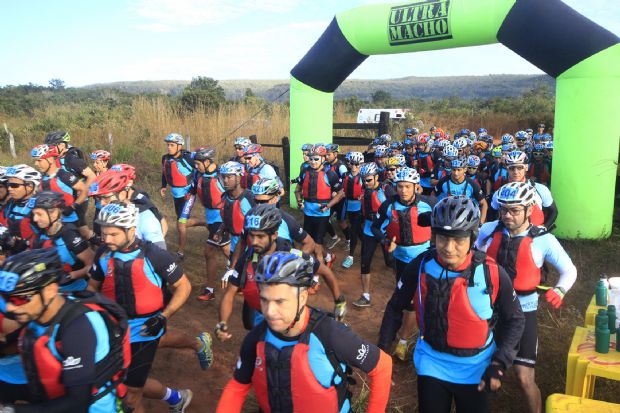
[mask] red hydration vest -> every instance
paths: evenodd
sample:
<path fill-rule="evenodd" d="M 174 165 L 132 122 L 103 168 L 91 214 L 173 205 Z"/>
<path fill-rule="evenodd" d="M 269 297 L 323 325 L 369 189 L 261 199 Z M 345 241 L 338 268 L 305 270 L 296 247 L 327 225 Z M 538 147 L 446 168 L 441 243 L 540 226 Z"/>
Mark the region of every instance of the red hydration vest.
<path fill-rule="evenodd" d="M 199 176 L 197 184 L 197 194 L 203 206 L 207 209 L 220 209 L 222 197 L 224 190 L 220 187 L 218 179 L 216 176 Z"/>
<path fill-rule="evenodd" d="M 344 371 L 332 352 L 326 349 L 326 355 L 335 371 L 331 386 L 326 388 L 317 380 L 312 370 L 308 357 L 310 336 L 313 331 L 320 341 L 320 325 L 326 316 L 324 313 L 308 308 L 311 312 L 309 320 L 305 330 L 300 336 L 297 344 L 290 346 L 286 346 L 279 350 L 270 343 L 264 341 L 265 334 L 267 329 L 265 321 L 258 328 L 262 329 L 261 339 L 256 346 L 256 362 L 252 378 L 252 382 L 261 411 L 265 413 L 280 412 L 310 413 L 321 412 L 339 412 L 343 404 L 350 396 L 347 386 L 350 380 L 347 374 L 350 370 Z M 268 387 L 270 383 L 280 383 L 277 389 Z M 334 379 L 341 376 L 341 383 L 335 384 Z"/>
<path fill-rule="evenodd" d="M 52 177 L 48 180 L 42 180 L 40 184 L 41 191 L 52 191 L 58 193 L 62 195 L 64 200 L 67 207 L 69 207 L 74 203 L 75 197 L 73 193 L 67 193 L 59 186 L 58 181 L 59 179 L 57 173 L 56 176 Z"/>
<path fill-rule="evenodd" d="M 323 169 L 319 171 L 309 168 L 304 171 L 304 178 L 302 183 L 303 195 L 303 199 L 308 202 L 318 203 L 323 202 L 328 202 L 331 200 L 332 188 L 326 181 L 326 173 Z"/>
<path fill-rule="evenodd" d="M 548 185 L 551 177 L 549 171 L 547 164 L 543 161 L 538 163 L 534 162 L 531 163 L 527 174 L 528 178 L 536 178 L 536 181 L 542 184 Z"/>
<path fill-rule="evenodd" d="M 361 197 L 363 188 L 362 187 L 360 176 L 359 174 L 353 177 L 349 174 L 346 174 L 343 180 L 343 184 L 344 192 L 346 196 L 346 199 L 351 200 L 357 200 Z"/>
<path fill-rule="evenodd" d="M 52 324 L 48 326 L 43 335 L 35 338 L 33 330 L 26 328 L 22 329 L 19 347 L 28 382 L 30 401 L 41 402 L 57 399 L 66 394 L 62 379 L 63 364 L 49 347 L 54 347 L 57 354 L 62 355 L 61 339 L 63 327 L 92 310 L 98 312 L 104 321 L 108 331 L 109 339 L 109 353 L 95 365 L 96 376 L 92 388 L 92 403 L 116 389 L 118 397 L 124 397 L 127 389 L 123 383 L 131 360 L 131 351 L 127 318 L 122 308 L 117 304 L 108 300 L 96 293 L 85 291 L 72 293 L 75 299 L 67 298 L 67 302 L 62 308 Z"/>
<path fill-rule="evenodd" d="M 427 275 L 424 271 L 424 263 L 431 254 L 427 253 L 421 259 L 418 277 L 418 287 L 416 291 L 414 300 L 417 321 L 420 328 L 420 338 L 430 344 L 435 350 L 463 357 L 476 355 L 488 347 L 487 343 L 492 330 L 493 317 L 482 320 L 473 308 L 468 295 L 468 287 L 474 287 L 474 275 L 477 268 L 482 264 L 489 297 L 489 306 L 493 307 L 499 291 L 499 270 L 497 265 L 493 260 L 486 257 L 484 253 L 476 252 L 472 256 L 470 265 L 459 276 L 451 278 L 441 277 L 437 279 Z"/>
<path fill-rule="evenodd" d="M 180 156 L 176 158 L 169 156 L 164 156 L 163 161 L 163 172 L 168 184 L 173 187 L 184 187 L 190 184 L 192 167 L 185 158 L 186 154 L 186 151 L 182 151 Z M 187 176 L 182 173 L 178 165 L 182 161 L 186 167 L 190 172 Z"/>
<path fill-rule="evenodd" d="M 238 236 L 243 232 L 245 217 L 241 207 L 241 203 L 244 198 L 253 199 L 247 188 L 240 196 L 234 199 L 224 195 L 222 198 L 222 206 L 220 210 L 220 214 L 222 218 L 224 227 L 231 235 Z"/>
<path fill-rule="evenodd" d="M 243 294 L 244 299 L 250 308 L 260 312 L 261 311 L 259 291 L 258 286 L 254 278 L 255 274 L 254 268 L 252 264 L 252 257 L 253 253 L 249 252 L 250 255 L 246 255 L 246 264 L 240 278 L 240 285 L 239 287 Z"/>
<path fill-rule="evenodd" d="M 251 189 L 254 183 L 256 183 L 260 178 L 260 172 L 266 163 L 264 161 L 256 168 L 252 168 L 252 172 L 251 173 L 249 168 L 246 170 L 245 179 L 241 179 L 246 181 L 246 186 L 243 188 Z"/>
<path fill-rule="evenodd" d="M 101 293 L 105 296 L 119 304 L 126 312 L 129 318 L 143 317 L 147 317 L 156 313 L 162 310 L 164 306 L 164 299 L 162 287 L 154 284 L 150 281 L 144 271 L 145 257 L 148 253 L 151 242 L 145 242 L 142 249 L 135 259 L 126 262 L 115 258 L 113 252 L 108 259 L 108 266 L 106 275 L 101 288 Z"/>
<path fill-rule="evenodd" d="M 380 206 L 382 202 L 378 196 L 378 188 L 373 190 L 365 189 L 363 195 L 361 205 L 361 209 L 363 217 L 367 219 L 372 221 Z"/>
<path fill-rule="evenodd" d="M 430 177 L 434 168 L 434 164 L 432 158 L 430 154 L 424 157 L 420 156 L 418 158 L 418 170 L 420 174 L 420 177 L 424 177 L 425 178 Z"/>
<path fill-rule="evenodd" d="M 33 249 L 44 248 L 44 249 L 51 248 L 56 246 L 54 240 L 55 238 L 41 240 L 41 237 L 37 237 L 33 240 L 32 247 Z M 73 271 L 73 267 L 69 263 L 65 262 L 63 264 L 63 270 L 68 273 Z M 76 260 L 76 264 L 78 264 L 79 260 Z M 59 232 L 58 236 L 62 236 Z"/>
<path fill-rule="evenodd" d="M 514 288 L 517 293 L 521 295 L 525 295 L 534 292 L 541 281 L 541 270 L 536 264 L 532 256 L 531 247 L 532 242 L 535 237 L 546 234 L 546 231 L 536 226 L 531 226 L 525 236 L 516 237 L 512 238 L 503 233 L 504 226 L 499 222 L 491 235 L 492 240 L 487 250 L 487 254 L 503 267 L 513 281 Z"/>
<path fill-rule="evenodd" d="M 408 208 L 400 211 L 396 209 L 396 201 L 391 204 L 391 218 L 386 229 L 387 238 L 391 240 L 395 237 L 397 245 L 404 246 L 410 246 L 423 244 L 430 240 L 431 236 L 431 227 L 423 227 L 418 225 L 418 200 Z"/>

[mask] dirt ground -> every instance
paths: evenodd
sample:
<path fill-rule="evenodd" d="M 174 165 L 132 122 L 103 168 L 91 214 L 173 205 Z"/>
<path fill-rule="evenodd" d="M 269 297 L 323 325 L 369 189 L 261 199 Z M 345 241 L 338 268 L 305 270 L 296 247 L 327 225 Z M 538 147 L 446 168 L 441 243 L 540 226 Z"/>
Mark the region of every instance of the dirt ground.
<path fill-rule="evenodd" d="M 582 241 L 563 242 L 579 271 L 578 282 L 568 295 L 561 310 L 555 311 L 545 304 L 541 304 L 539 312 L 539 361 L 536 370 L 537 378 L 544 401 L 551 393 L 563 393 L 566 374 L 566 357 L 575 326 L 582 325 L 585 309 L 594 291 L 594 287 L 600 273 L 614 273 L 618 271 L 620 258 L 617 252 L 618 239 L 617 235 L 610 240 L 594 242 Z M 232 375 L 241 342 L 246 332 L 242 327 L 240 313 L 242 298 L 237 297 L 230 327 L 234 335 L 233 339 L 225 343 L 214 341 L 215 362 L 207 372 L 200 370 L 195 354 L 189 350 L 159 349 L 152 375 L 171 387 L 192 389 L 195 398 L 187 412 L 213 412 L 223 388 Z M 373 274 L 371 287 L 373 306 L 366 309 L 355 308 L 350 303 L 359 297 L 360 292 L 358 256 L 352 269 L 344 270 L 340 265 L 345 255 L 342 242 L 333 249 L 338 257 L 334 269 L 349 303 L 349 310 L 346 321 L 356 333 L 372 342 L 376 342 L 385 304 L 391 295 L 395 282 L 391 271 L 385 268 L 380 250 L 376 253 L 372 268 Z M 188 248 L 183 266 L 194 287 L 191 297 L 185 306 L 170 321 L 171 326 L 195 335 L 202 331 L 212 332 L 217 321 L 217 310 L 223 293 L 217 288 L 215 301 L 204 303 L 196 299 L 203 284 L 204 260 L 202 254 L 202 246 L 206 237 L 206 228 L 194 228 L 189 230 Z M 388 412 L 411 412 L 417 410 L 416 378 L 409 351 L 408 362 L 394 361 L 393 385 Z M 499 392 L 492 396 L 493 410 L 501 412 L 523 412 L 521 396 L 516 386 L 513 375 L 509 373 Z M 620 384 L 598 379 L 595 398 L 620 403 Z M 315 306 L 329 309 L 334 305 L 329 291 L 324 285 L 320 292 L 311 298 L 310 303 Z M 161 401 L 147 401 L 147 412 L 167 412 L 167 406 Z M 251 392 L 243 411 L 256 412 L 258 408 Z M 172 227 L 168 239 L 170 251 L 176 251 L 176 232 Z M 357 378 L 358 384 L 352 389 L 357 396 L 362 386 L 363 375 Z M 218 268 L 223 268 L 225 263 L 221 260 Z"/>

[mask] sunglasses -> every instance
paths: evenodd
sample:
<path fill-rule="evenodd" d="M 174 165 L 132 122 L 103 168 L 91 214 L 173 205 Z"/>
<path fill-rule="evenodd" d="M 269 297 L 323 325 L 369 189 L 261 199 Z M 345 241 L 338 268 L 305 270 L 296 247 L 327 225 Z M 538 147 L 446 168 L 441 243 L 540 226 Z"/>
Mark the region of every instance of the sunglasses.
<path fill-rule="evenodd" d="M 368 179 L 364 179 L 365 184 L 366 183 L 370 183 L 374 181 L 374 178 L 366 178 Z"/>
<path fill-rule="evenodd" d="M 314 157 L 309 157 L 309 160 L 312 161 L 316 162 L 321 161 L 321 157 L 317 156 L 312 156 Z"/>
<path fill-rule="evenodd" d="M 250 156 L 244 156 L 245 161 L 246 160 L 248 160 L 252 159 L 253 155 L 248 155 Z"/>
<path fill-rule="evenodd" d="M 360 166 L 360 163 L 348 163 L 352 166 Z"/>
<path fill-rule="evenodd" d="M 242 146 L 235 146 L 235 149 L 238 150 L 242 150 L 245 148 Z"/>
<path fill-rule="evenodd" d="M 523 208 L 513 208 L 515 209 L 500 208 L 500 215 L 510 215 L 514 217 L 519 215 L 520 214 L 526 210 Z"/>
<path fill-rule="evenodd" d="M 23 183 L 15 183 L 11 182 L 13 183 L 8 183 L 7 186 L 11 188 L 18 188 L 22 186 L 24 186 L 27 184 Z"/>
<path fill-rule="evenodd" d="M 266 204 L 268 203 L 276 197 L 276 196 L 269 197 L 271 198 L 261 200 L 257 199 L 254 200 L 256 204 Z"/>
<path fill-rule="evenodd" d="M 34 294 L 30 295 L 17 295 L 13 296 L 2 294 L 2 297 L 6 303 L 9 303 L 15 306 L 21 306 L 26 304 L 30 302 L 34 296 Z"/>
<path fill-rule="evenodd" d="M 391 172 L 396 172 L 397 170 L 397 168 L 387 168 L 386 171 Z"/>

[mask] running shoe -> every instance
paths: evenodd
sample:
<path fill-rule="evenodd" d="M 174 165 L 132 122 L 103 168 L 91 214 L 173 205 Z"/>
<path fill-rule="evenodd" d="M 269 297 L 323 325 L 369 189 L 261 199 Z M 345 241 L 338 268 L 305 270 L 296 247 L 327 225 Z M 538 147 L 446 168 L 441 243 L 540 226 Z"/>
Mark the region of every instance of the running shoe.
<path fill-rule="evenodd" d="M 363 296 L 362 296 L 357 300 L 352 302 L 354 303 L 351 303 L 357 307 L 369 307 L 371 306 L 371 302 Z"/>
<path fill-rule="evenodd" d="M 348 256 L 343 260 L 342 265 L 342 267 L 346 268 L 350 268 L 353 265 L 354 261 L 354 257 L 350 256 Z"/>
<path fill-rule="evenodd" d="M 196 352 L 199 362 L 200 366 L 202 370 L 207 370 L 213 362 L 212 337 L 208 332 L 203 332 L 196 338 L 202 345 L 201 349 Z"/>
<path fill-rule="evenodd" d="M 193 396 L 193 392 L 189 389 L 178 390 L 181 396 L 181 400 L 177 404 L 169 406 L 169 413 L 184 413 L 186 409 L 190 404 L 192 400 Z"/>
<path fill-rule="evenodd" d="M 213 291 L 211 291 L 206 288 L 205 287 L 203 294 L 202 294 L 197 297 L 199 300 L 207 302 L 215 299 L 215 295 Z"/>
<path fill-rule="evenodd" d="M 336 259 L 336 254 L 332 252 L 330 252 L 325 258 L 325 264 L 331 269 Z M 327 259 L 329 256 L 329 262 Z"/>
<path fill-rule="evenodd" d="M 337 236 L 335 238 L 329 237 L 327 239 L 326 245 L 325 245 L 327 249 L 332 249 L 340 242 L 341 238 Z"/>
<path fill-rule="evenodd" d="M 181 251 L 177 252 L 177 254 L 176 254 L 178 259 L 180 260 L 178 261 L 183 261 L 185 257 L 185 256 L 184 252 L 179 252 Z"/>
<path fill-rule="evenodd" d="M 405 361 L 408 344 L 407 341 L 402 341 L 400 339 L 393 353 L 395 357 L 404 362 Z"/>
<path fill-rule="evenodd" d="M 345 240 L 344 246 L 344 250 L 348 252 L 350 252 L 350 247 L 351 241 L 349 240 Z"/>

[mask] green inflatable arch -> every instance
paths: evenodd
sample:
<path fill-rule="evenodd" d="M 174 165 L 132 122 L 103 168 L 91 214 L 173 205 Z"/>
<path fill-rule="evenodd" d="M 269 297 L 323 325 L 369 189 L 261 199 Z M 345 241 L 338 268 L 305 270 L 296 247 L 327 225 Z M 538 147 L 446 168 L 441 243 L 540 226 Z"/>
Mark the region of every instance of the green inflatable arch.
<path fill-rule="evenodd" d="M 412 52 L 479 45 L 500 42 L 557 80 L 554 137 L 553 194 L 559 210 L 556 233 L 559 237 L 596 239 L 611 235 L 618 148 L 620 133 L 620 38 L 589 20 L 558 0 L 415 0 L 411 2 L 363 6 L 337 14 L 324 33 L 291 72 L 290 101 L 291 169 L 297 171 L 302 161 L 299 147 L 304 143 L 331 142 L 333 133 L 333 91 L 370 55 Z"/>

